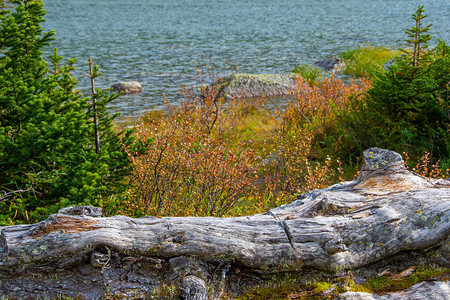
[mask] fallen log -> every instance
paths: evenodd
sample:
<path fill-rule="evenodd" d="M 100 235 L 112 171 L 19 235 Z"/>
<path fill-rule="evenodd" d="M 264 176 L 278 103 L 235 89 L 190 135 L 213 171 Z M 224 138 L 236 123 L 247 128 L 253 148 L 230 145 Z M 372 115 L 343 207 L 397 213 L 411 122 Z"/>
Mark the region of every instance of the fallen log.
<path fill-rule="evenodd" d="M 0 242 L 0 296 L 15 298 L 57 297 L 62 295 L 90 299 L 110 296 L 123 297 L 180 297 L 184 299 L 215 299 L 224 294 L 235 295 L 241 293 L 253 282 L 263 279 L 265 275 L 283 272 L 300 273 L 306 270 L 313 270 L 331 274 L 347 270 L 371 269 L 402 255 L 403 266 L 408 263 L 408 256 L 425 260 L 448 267 L 450 260 L 450 181 L 424 178 L 407 171 L 400 154 L 372 147 L 364 152 L 365 164 L 357 180 L 302 194 L 293 202 L 259 215 L 230 218 L 147 217 L 131 218 L 123 216 L 101 217 L 101 209 L 92 207 L 68 207 L 38 224 L 1 227 Z"/>

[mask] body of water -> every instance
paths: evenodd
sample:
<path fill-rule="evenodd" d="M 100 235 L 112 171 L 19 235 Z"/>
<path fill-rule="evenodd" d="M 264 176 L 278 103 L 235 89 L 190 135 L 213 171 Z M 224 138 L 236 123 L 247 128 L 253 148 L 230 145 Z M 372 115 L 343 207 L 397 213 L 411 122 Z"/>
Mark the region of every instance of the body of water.
<path fill-rule="evenodd" d="M 221 70 L 237 65 L 237 71 L 243 73 L 286 73 L 301 63 L 311 63 L 329 54 L 335 54 L 362 44 L 379 45 L 394 47 L 404 46 L 405 30 L 413 25 L 411 15 L 419 5 L 425 5 L 426 24 L 433 23 L 431 30 L 435 44 L 437 37 L 450 43 L 450 2 L 446 0 L 372 0 L 368 1 L 352 0 L 44 0 L 47 21 L 43 27 L 56 30 L 56 40 L 53 44 L 65 58 L 78 57 L 77 70 L 75 74 L 80 82 L 79 88 L 88 94 L 90 81 L 84 74 L 88 71 L 87 61 L 90 55 L 104 74 L 96 80 L 98 87 L 105 88 L 118 81 L 131 80 L 140 81 L 145 90 L 142 94 L 122 96 L 114 101 L 115 111 L 121 111 L 124 117 L 140 115 L 154 108 L 162 108 L 164 93 L 170 102 L 179 102 L 178 91 L 181 85 L 195 82 L 197 67 L 212 64 Z"/>

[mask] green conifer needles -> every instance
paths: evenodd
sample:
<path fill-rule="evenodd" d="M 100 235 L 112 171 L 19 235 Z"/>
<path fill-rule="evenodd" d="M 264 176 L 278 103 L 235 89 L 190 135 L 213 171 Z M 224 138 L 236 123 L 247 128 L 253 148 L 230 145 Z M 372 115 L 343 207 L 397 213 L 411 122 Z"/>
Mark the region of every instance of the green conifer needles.
<path fill-rule="evenodd" d="M 433 162 L 441 161 L 441 166 L 447 167 L 450 163 L 450 120 L 449 115 L 450 47 L 444 42 L 438 39 L 438 44 L 433 50 L 428 50 L 428 43 L 432 37 L 428 33 L 430 25 L 425 26 L 421 23 L 425 17 L 423 7 L 419 6 L 415 14 L 413 14 L 414 26 L 406 31 L 408 45 L 413 49 L 404 50 L 405 54 L 398 57 L 393 65 L 386 71 L 378 72 L 372 84 L 372 88 L 367 91 L 363 102 L 353 102 L 354 113 L 344 112 L 342 118 L 342 127 L 350 128 L 352 139 L 360 142 L 362 149 L 375 146 L 408 153 L 413 162 L 417 162 L 425 153 L 429 152 Z"/>
<path fill-rule="evenodd" d="M 429 30 L 432 24 L 430 24 L 424 27 L 423 22 L 422 24 L 423 19 L 427 17 L 427 15 L 424 15 L 424 6 L 419 6 L 416 12 L 412 16 L 415 22 L 415 26 L 411 28 L 406 30 L 405 32 L 408 37 L 405 41 L 409 44 L 407 45 L 412 48 L 412 51 L 403 49 L 400 50 L 410 56 L 410 62 L 411 66 L 415 67 L 421 65 L 421 64 L 430 60 L 430 52 L 427 51 L 428 46 L 428 42 L 432 39 L 431 35 L 427 33 Z"/>
<path fill-rule="evenodd" d="M 120 135 L 113 131 L 112 124 L 113 117 L 108 114 L 106 104 L 114 98 L 104 91 L 100 90 L 96 92 L 96 117 L 98 117 L 98 132 L 102 146 L 97 152 L 94 134 L 94 114 L 88 98 L 83 97 L 76 87 L 77 82 L 71 73 L 74 69 L 75 59 L 69 59 L 67 64 L 62 64 L 56 49 L 50 57 L 51 68 L 42 57 L 42 49 L 53 40 L 54 31 L 44 32 L 41 24 L 45 12 L 41 1 L 12 0 L 15 10 L 0 9 L 0 185 L 0 215 L 3 215 L 3 222 L 13 219 L 35 221 L 52 213 L 62 206 L 81 204 L 95 204 L 101 196 L 113 192 L 121 183 L 129 170 L 129 160 L 121 145 L 131 143 L 130 133 Z"/>

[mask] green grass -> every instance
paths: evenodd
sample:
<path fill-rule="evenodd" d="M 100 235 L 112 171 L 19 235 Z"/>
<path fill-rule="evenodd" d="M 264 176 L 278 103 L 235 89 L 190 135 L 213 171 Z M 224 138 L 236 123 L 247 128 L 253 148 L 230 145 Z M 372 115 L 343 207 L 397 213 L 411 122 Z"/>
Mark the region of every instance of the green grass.
<path fill-rule="evenodd" d="M 300 64 L 294 68 L 292 72 L 295 73 L 300 74 L 303 78 L 307 80 L 310 86 L 316 85 L 316 84 L 321 82 L 323 80 L 324 76 L 324 71 L 318 67 L 312 66 L 308 64 Z"/>
<path fill-rule="evenodd" d="M 379 46 L 375 47 L 371 46 L 362 46 L 354 49 L 350 49 L 346 51 L 341 53 L 340 56 L 345 59 L 347 64 L 344 74 L 360 77 L 367 76 L 371 77 L 377 72 L 382 70 L 383 65 L 391 59 L 401 54 L 401 51 L 386 47 Z"/>

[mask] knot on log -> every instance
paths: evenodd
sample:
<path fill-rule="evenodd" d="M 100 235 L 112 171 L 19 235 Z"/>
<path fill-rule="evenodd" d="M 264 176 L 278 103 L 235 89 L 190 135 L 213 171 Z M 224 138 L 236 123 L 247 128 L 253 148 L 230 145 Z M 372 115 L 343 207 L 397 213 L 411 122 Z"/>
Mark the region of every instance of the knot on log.
<path fill-rule="evenodd" d="M 84 206 L 78 206 L 74 207 L 69 207 L 63 208 L 58 211 L 58 214 L 70 215 L 77 216 L 102 217 L 102 210 L 100 207 Z"/>
<path fill-rule="evenodd" d="M 181 288 L 180 299 L 189 300 L 207 300 L 207 290 L 205 282 L 200 278 L 192 275 L 184 278 L 182 282 Z"/>
<path fill-rule="evenodd" d="M 407 170 L 401 155 L 393 151 L 377 148 L 371 148 L 364 151 L 364 165 L 356 182 L 355 189 L 362 190 L 368 193 L 372 193 L 376 194 L 403 191 L 419 188 L 429 188 L 435 185 L 430 179 L 418 176 Z"/>
<path fill-rule="evenodd" d="M 327 242 L 323 247 L 323 248 L 327 253 L 331 254 L 335 254 L 340 252 L 344 252 L 348 250 L 347 246 L 344 243 L 342 239 L 343 238 L 338 237 Z"/>
<path fill-rule="evenodd" d="M 106 246 L 99 246 L 95 248 L 95 249 L 91 254 L 90 264 L 94 267 L 102 267 L 106 266 L 109 262 L 111 257 L 111 250 Z"/>
<path fill-rule="evenodd" d="M 180 234 L 179 234 L 173 238 L 172 241 L 174 243 L 179 243 L 179 244 L 184 242 L 184 235 Z"/>

